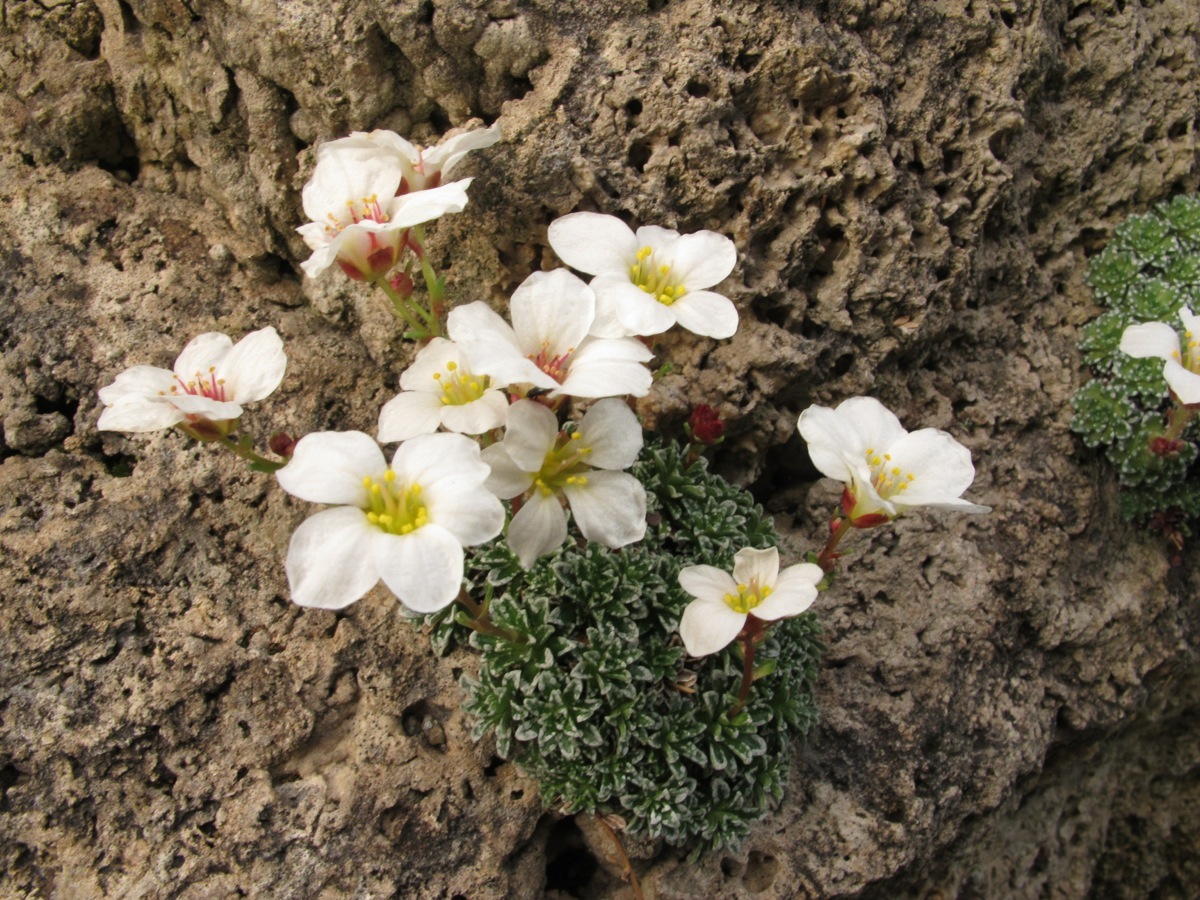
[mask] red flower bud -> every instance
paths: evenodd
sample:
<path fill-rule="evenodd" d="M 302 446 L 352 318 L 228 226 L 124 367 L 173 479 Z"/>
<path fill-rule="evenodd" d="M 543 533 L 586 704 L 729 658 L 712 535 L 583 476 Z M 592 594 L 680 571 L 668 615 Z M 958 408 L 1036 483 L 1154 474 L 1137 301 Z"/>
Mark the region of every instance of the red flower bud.
<path fill-rule="evenodd" d="M 412 296 L 414 289 L 414 283 L 412 278 L 404 271 L 399 271 L 389 279 L 390 286 L 402 297 L 408 298 Z"/>
<path fill-rule="evenodd" d="M 1149 443 L 1149 449 L 1152 454 L 1161 457 L 1175 456 L 1184 446 L 1183 441 L 1176 439 L 1172 439 L 1160 436 L 1151 439 Z"/>
<path fill-rule="evenodd" d="M 285 432 L 279 432 L 271 436 L 269 442 L 269 446 L 272 452 L 281 457 L 286 458 L 290 458 L 294 451 L 297 441 Z"/>
<path fill-rule="evenodd" d="M 725 424 L 715 409 L 707 404 L 700 404 L 693 410 L 688 422 L 689 431 L 693 439 L 698 442 L 709 445 L 715 444 L 723 438 L 725 430 Z"/>

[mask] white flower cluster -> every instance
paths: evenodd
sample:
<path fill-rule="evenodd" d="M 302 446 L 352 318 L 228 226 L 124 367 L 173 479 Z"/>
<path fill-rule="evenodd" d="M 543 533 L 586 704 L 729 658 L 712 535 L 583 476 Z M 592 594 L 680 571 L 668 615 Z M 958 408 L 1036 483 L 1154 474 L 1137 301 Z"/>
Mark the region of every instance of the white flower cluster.
<path fill-rule="evenodd" d="M 533 273 L 512 293 L 508 322 L 482 301 L 451 309 L 442 333 L 437 296 L 427 316 L 429 341 L 399 378 L 401 392 L 379 412 L 378 441 L 400 443 L 389 464 L 375 439 L 360 432 L 319 432 L 270 446 L 288 462 L 271 462 L 253 453 L 247 434 L 234 441 L 244 403 L 264 398 L 281 383 L 286 362 L 274 328 L 253 332 L 236 345 L 221 333 L 202 334 L 187 345 L 172 371 L 137 365 L 101 391 L 101 429 L 139 432 L 178 425 L 199 439 L 223 442 L 263 471 L 277 470 L 281 487 L 298 498 L 332 507 L 307 518 L 291 539 L 285 567 L 295 602 L 334 610 L 355 602 L 382 580 L 413 613 L 434 613 L 462 596 L 466 549 L 502 534 L 525 568 L 561 547 L 569 536 L 568 512 L 584 538 L 615 550 L 644 538 L 647 500 L 643 485 L 628 472 L 643 447 L 642 429 L 626 398 L 644 397 L 652 386 L 647 339 L 678 325 L 702 337 L 729 339 L 738 329 L 738 311 L 728 298 L 711 290 L 733 272 L 738 256 L 729 238 L 707 231 L 685 235 L 652 225 L 633 230 L 616 217 L 581 211 L 551 222 L 547 239 L 564 263 L 592 277 L 589 284 L 565 269 Z M 817 469 L 847 485 L 829 544 L 816 561 L 780 569 L 778 550 L 746 548 L 737 553 L 732 574 L 707 566 L 687 566 L 678 581 L 696 600 L 684 611 L 679 632 L 690 655 L 707 655 L 741 639 L 749 688 L 754 644 L 771 621 L 800 614 L 812 604 L 847 528 L 871 528 L 919 505 L 987 512 L 960 497 L 975 477 L 969 452 L 946 433 L 928 428 L 909 434 L 894 415 L 872 398 L 854 398 L 833 409 L 812 405 L 797 423 Z M 492 146 L 500 136 L 496 125 L 422 151 L 391 132 L 358 133 L 320 146 L 315 172 L 303 192 L 304 209 L 313 221 L 298 229 L 313 252 L 302 268 L 313 277 L 335 263 L 351 278 L 381 282 L 410 247 L 420 257 L 424 246 L 408 230 L 466 205 L 470 179 L 442 183 L 467 152 Z M 1182 310 L 1190 342 L 1184 359 L 1175 329 L 1158 322 L 1129 328 L 1121 347 L 1131 354 L 1164 357 L 1168 382 L 1186 403 L 1199 401 L 1194 315 Z M 572 397 L 591 404 L 577 421 L 559 419 Z M 432 295 L 444 284 L 420 259 Z"/>

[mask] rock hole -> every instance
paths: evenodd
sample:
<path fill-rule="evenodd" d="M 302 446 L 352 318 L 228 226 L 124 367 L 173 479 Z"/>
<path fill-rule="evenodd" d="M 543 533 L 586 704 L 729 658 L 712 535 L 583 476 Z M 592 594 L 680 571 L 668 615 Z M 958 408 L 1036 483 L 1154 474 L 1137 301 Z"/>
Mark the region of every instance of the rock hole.
<path fill-rule="evenodd" d="M 741 70 L 745 72 L 751 71 L 757 64 L 761 57 L 761 54 L 745 52 L 741 52 L 736 58 L 735 65 Z"/>
<path fill-rule="evenodd" d="M 651 157 L 652 151 L 650 147 L 643 142 L 636 142 L 630 147 L 627 158 L 629 165 L 635 169 L 638 173 L 643 173 L 646 165 Z"/>
<path fill-rule="evenodd" d="M 404 733 L 409 737 L 413 737 L 422 733 L 424 721 L 430 712 L 429 705 L 422 699 L 406 707 L 401 714 L 401 722 Z"/>
<path fill-rule="evenodd" d="M 122 31 L 127 34 L 134 33 L 140 30 L 141 25 L 136 17 L 132 8 L 126 0 L 118 0 L 118 4 L 121 20 Z"/>
<path fill-rule="evenodd" d="M 485 776 L 494 778 L 498 770 L 504 763 L 504 760 L 499 757 L 500 756 L 493 755 L 488 765 L 483 769 Z"/>
<path fill-rule="evenodd" d="M 686 85 L 686 90 L 689 95 L 695 98 L 702 98 L 707 97 L 710 91 L 709 86 L 694 79 L 689 79 Z"/>
<path fill-rule="evenodd" d="M 1167 132 L 1167 137 L 1174 140 L 1184 137 L 1188 132 L 1190 124 L 1189 120 L 1182 120 L 1170 126 Z"/>
<path fill-rule="evenodd" d="M 772 856 L 755 851 L 750 851 L 743 882 L 749 891 L 757 893 L 765 891 L 772 887 L 775 881 L 779 869 L 778 861 Z"/>
<path fill-rule="evenodd" d="M 126 478 L 132 475 L 137 458 L 131 455 L 118 453 L 113 455 L 101 454 L 101 460 L 107 472 L 114 477 L 121 478 Z"/>
<path fill-rule="evenodd" d="M 547 840 L 546 891 L 548 896 L 554 889 L 574 897 L 583 896 L 581 890 L 589 886 L 599 867 L 599 863 L 587 848 L 581 831 L 572 818 L 565 818 L 554 826 Z"/>
<path fill-rule="evenodd" d="M 1010 29 L 1014 27 L 1015 22 L 1015 18 L 1011 12 L 1002 10 L 1000 13 L 1001 20 L 1005 26 Z"/>
<path fill-rule="evenodd" d="M 641 114 L 643 110 L 643 104 L 639 99 L 633 98 L 626 102 L 624 107 L 625 111 L 630 118 L 635 118 Z"/>

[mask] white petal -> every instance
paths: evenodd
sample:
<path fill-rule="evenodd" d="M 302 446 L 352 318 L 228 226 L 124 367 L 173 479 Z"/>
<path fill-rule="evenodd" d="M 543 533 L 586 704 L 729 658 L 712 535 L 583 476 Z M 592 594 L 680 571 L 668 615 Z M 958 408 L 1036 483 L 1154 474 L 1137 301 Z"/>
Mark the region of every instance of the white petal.
<path fill-rule="evenodd" d="M 779 570 L 779 551 L 773 547 L 762 550 L 744 548 L 736 553 L 733 571 L 733 578 L 736 583 L 749 585 L 753 583 L 760 586 L 774 587 Z"/>
<path fill-rule="evenodd" d="M 616 470 L 626 469 L 635 462 L 643 446 L 643 431 L 635 413 L 620 398 L 601 399 L 591 407 L 580 422 L 578 429 L 581 443 L 592 450 L 585 459 L 588 464 L 601 469 Z"/>
<path fill-rule="evenodd" d="M 528 568 L 541 556 L 552 552 L 562 545 L 567 536 L 567 518 L 557 495 L 544 496 L 537 490 L 526 500 L 509 524 L 507 539 L 508 545 L 518 557 L 523 567 Z"/>
<path fill-rule="evenodd" d="M 368 496 L 362 482 L 366 477 L 379 478 L 388 466 L 376 441 L 361 432 L 317 432 L 306 435 L 297 442 L 291 461 L 276 474 L 281 487 L 294 496 L 314 503 L 343 504 L 365 508 Z"/>
<path fill-rule="evenodd" d="M 569 485 L 563 488 L 577 526 L 585 538 L 613 549 L 641 540 L 646 531 L 646 496 L 644 487 L 635 477 L 626 473 L 597 470 L 588 473 L 584 485 Z"/>
<path fill-rule="evenodd" d="M 564 269 L 557 269 L 549 272 L 534 272 L 514 291 L 510 303 L 510 314 L 519 345 L 526 355 L 534 355 L 543 350 L 551 357 L 560 357 L 572 353 L 583 341 L 587 335 L 595 315 L 595 299 L 592 290 L 576 276 Z"/>
<path fill-rule="evenodd" d="M 522 494 L 532 486 L 533 475 L 517 466 L 511 459 L 504 447 L 503 442 L 486 447 L 482 452 L 481 457 L 490 466 L 491 474 L 485 483 L 486 488 L 501 499 L 510 499 Z"/>
<path fill-rule="evenodd" d="M 431 613 L 442 609 L 455 600 L 461 590 L 464 568 L 463 548 L 451 533 L 435 524 L 431 523 L 405 535 L 384 535 L 375 545 L 373 559 L 381 579 L 406 607 L 418 613 Z"/>
<path fill-rule="evenodd" d="M 802 412 L 798 421 L 798 430 L 807 444 L 810 457 L 817 469 L 827 477 L 849 484 L 853 481 L 854 469 L 847 463 L 847 457 L 864 459 L 865 448 L 857 432 L 850 423 L 833 409 L 813 404 Z"/>
<path fill-rule="evenodd" d="M 443 405 L 441 409 L 442 426 L 447 430 L 472 435 L 478 435 L 501 427 L 505 424 L 509 405 L 505 392 L 490 389 L 479 398 L 471 403 Z"/>
<path fill-rule="evenodd" d="M 548 453 L 553 449 L 559 432 L 557 417 L 546 407 L 533 401 L 520 400 L 509 408 L 503 446 L 514 464 L 523 471 L 534 473 L 540 470 Z"/>
<path fill-rule="evenodd" d="M 329 609 L 341 609 L 359 599 L 377 583 L 379 576 L 373 561 L 373 544 L 380 531 L 369 524 L 363 511 L 352 507 L 341 507 L 316 513 L 300 525 L 292 536 L 286 562 L 286 572 L 294 602 L 302 606 Z"/>
<path fill-rule="evenodd" d="M 836 413 L 851 424 L 863 442 L 864 452 L 869 449 L 878 452 L 884 452 L 908 434 L 897 417 L 880 402 L 871 397 L 855 397 L 844 401 L 837 407 Z"/>
<path fill-rule="evenodd" d="M 909 473 L 914 475 L 907 489 L 890 494 L 889 499 L 899 507 L 906 507 L 940 503 L 957 499 L 973 483 L 975 472 L 969 450 L 947 433 L 936 429 L 921 429 L 907 436 L 889 448 L 891 467 L 901 470 L 896 478 L 906 478 Z"/>
<path fill-rule="evenodd" d="M 681 327 L 695 334 L 716 339 L 724 339 L 734 336 L 738 327 L 738 313 L 732 301 L 722 295 L 709 291 L 699 290 L 689 292 L 675 302 L 670 308 Z"/>
<path fill-rule="evenodd" d="M 726 594 L 738 594 L 737 584 L 729 572 L 712 566 L 704 565 L 695 565 L 683 568 L 678 575 L 679 584 L 688 594 L 699 599 L 720 601 L 724 606 L 724 598 Z"/>
<path fill-rule="evenodd" d="M 444 140 L 438 145 L 423 152 L 423 166 L 428 174 L 439 170 L 446 176 L 467 153 L 492 146 L 501 139 L 499 121 L 487 128 L 468 131 Z"/>
<path fill-rule="evenodd" d="M 591 285 L 597 296 L 597 323 L 593 324 L 592 333 L 599 337 L 623 337 L 635 335 L 648 336 L 665 332 L 675 325 L 676 319 L 673 308 L 665 305 L 630 281 L 627 274 L 623 276 L 599 276 L 592 281 Z M 613 322 L 617 324 L 599 324 Z"/>
<path fill-rule="evenodd" d="M 407 486 L 417 483 L 429 494 L 440 489 L 469 490 L 482 485 L 491 471 L 480 457 L 480 449 L 477 443 L 464 435 L 452 433 L 436 433 L 417 436 L 401 444 L 394 454 L 391 467 L 395 471 L 398 483 Z"/>
<path fill-rule="evenodd" d="M 730 275 L 737 262 L 737 252 L 733 240 L 712 231 L 702 231 L 692 234 L 680 236 L 674 245 L 670 261 L 673 275 L 690 290 L 707 288 L 718 284 Z"/>
<path fill-rule="evenodd" d="M 287 362 L 282 341 L 274 327 L 268 327 L 247 335 L 233 347 L 217 367 L 217 376 L 225 381 L 226 396 L 240 403 L 252 402 L 265 398 L 277 389 L 284 376 Z"/>
<path fill-rule="evenodd" d="M 337 249 L 328 243 L 324 246 L 313 248 L 314 252 L 308 259 L 301 263 L 301 267 L 306 277 L 315 278 L 333 264 L 337 257 Z"/>
<path fill-rule="evenodd" d="M 482 482 L 468 486 L 447 482 L 443 482 L 424 493 L 430 523 L 446 529 L 463 546 L 470 546 L 486 542 L 497 536 L 503 528 L 505 517 L 504 508 L 500 501 Z"/>
<path fill-rule="evenodd" d="M 820 567 L 810 563 L 804 563 L 788 567 L 780 573 L 771 594 L 756 608 L 751 611 L 756 617 L 765 621 L 771 621 L 800 614 L 808 609 L 818 596 L 817 585 L 824 577 L 824 572 Z"/>
<path fill-rule="evenodd" d="M 377 146 L 393 154 L 403 162 L 411 165 L 417 163 L 421 157 L 420 151 L 411 143 L 396 133 L 388 130 L 377 129 L 367 134 L 360 132 L 352 133 L 351 138 L 366 139 L 372 142 Z M 324 148 L 330 144 L 323 144 L 318 150 L 319 157 Z"/>
<path fill-rule="evenodd" d="M 233 342 L 226 334 L 211 332 L 196 336 L 187 344 L 177 359 L 174 368 L 175 374 L 185 383 L 196 380 L 200 377 L 207 379 L 210 373 L 224 358 L 233 346 Z"/>
<path fill-rule="evenodd" d="M 311 221 L 324 225 L 331 214 L 337 223 L 346 224 L 351 221 L 347 206 L 348 202 L 361 202 L 364 198 L 375 197 L 382 203 L 387 203 L 396 193 L 404 174 L 400 160 L 391 154 L 380 152 L 378 147 L 367 141 L 352 137 L 329 142 L 319 148 L 317 165 L 310 180 L 302 191 L 302 205 L 305 213 Z"/>
<path fill-rule="evenodd" d="M 175 377 L 173 371 L 151 366 L 140 365 L 132 367 L 118 374 L 113 383 L 99 390 L 99 396 L 102 402 L 109 405 L 133 399 L 151 400 L 170 393 L 172 386 L 176 386 Z"/>
<path fill-rule="evenodd" d="M 679 632 L 689 656 L 700 657 L 714 653 L 728 646 L 737 636 L 745 624 L 747 616 L 732 609 L 722 601 L 698 599 L 686 606 L 680 622 Z"/>
<path fill-rule="evenodd" d="M 1121 351 L 1136 358 L 1146 358 L 1153 357 L 1169 359 L 1180 352 L 1181 346 L 1178 334 L 1172 326 L 1159 322 L 1148 322 L 1129 326 L 1125 329 L 1119 347 Z"/>
<path fill-rule="evenodd" d="M 400 387 L 406 391 L 420 391 L 441 394 L 440 379 L 447 377 L 449 363 L 453 363 L 457 367 L 463 367 L 463 351 L 455 342 L 436 336 L 418 353 L 413 362 L 400 376 Z"/>
<path fill-rule="evenodd" d="M 1186 332 L 1190 333 L 1190 339 L 1195 340 L 1200 339 L 1200 316 L 1194 315 L 1187 306 L 1180 308 L 1178 314 L 1181 321 Z"/>
<path fill-rule="evenodd" d="M 568 266 L 592 275 L 618 275 L 628 280 L 630 266 L 634 263 L 639 246 L 632 230 L 617 217 L 591 212 L 577 212 L 558 218 L 549 225 L 548 240 L 558 257 Z"/>
<path fill-rule="evenodd" d="M 1172 390 L 1183 404 L 1193 404 L 1200 403 L 1200 374 L 1194 373 L 1185 368 L 1174 360 L 1169 360 L 1165 363 L 1163 374 L 1165 379 Z"/>
<path fill-rule="evenodd" d="M 531 384 L 544 389 L 558 388 L 558 382 L 538 368 L 525 354 L 512 327 L 481 300 L 451 310 L 448 319 L 448 328 L 451 338 L 461 346 L 470 364 L 471 371 L 489 376 L 501 384 Z"/>
<path fill-rule="evenodd" d="M 568 373 L 561 386 L 552 395 L 564 395 L 592 398 L 626 395 L 641 397 L 648 393 L 652 382 L 652 372 L 642 364 L 654 356 L 641 342 L 631 338 L 611 339 L 589 338 L 574 355 Z"/>
<path fill-rule="evenodd" d="M 395 197 L 388 205 L 389 225 L 405 228 L 431 221 L 447 213 L 459 212 L 467 205 L 468 199 L 466 190 L 472 179 L 467 178 L 431 189 L 421 190 Z"/>
<path fill-rule="evenodd" d="M 161 398 L 127 397 L 118 402 L 108 406 L 103 410 L 97 422 L 97 429 L 130 433 L 141 433 L 159 430 L 170 427 L 184 420 L 184 413 L 173 404 Z"/>
<path fill-rule="evenodd" d="M 237 402 L 212 400 L 202 395 L 180 394 L 164 397 L 187 417 L 200 418 L 215 422 L 239 419 L 242 413 L 242 408 Z"/>
<path fill-rule="evenodd" d="M 378 438 L 380 442 L 387 443 L 407 440 L 418 435 L 434 433 L 440 427 L 443 407 L 439 396 L 421 391 L 404 391 L 386 403 L 381 409 L 378 426 Z"/>

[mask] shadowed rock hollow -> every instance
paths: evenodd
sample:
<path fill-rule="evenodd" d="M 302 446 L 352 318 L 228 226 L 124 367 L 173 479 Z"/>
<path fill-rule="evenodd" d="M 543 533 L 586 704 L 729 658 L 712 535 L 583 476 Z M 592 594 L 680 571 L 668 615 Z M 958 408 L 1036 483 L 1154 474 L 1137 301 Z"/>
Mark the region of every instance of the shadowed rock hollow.
<path fill-rule="evenodd" d="M 1200 881 L 1199 573 L 1193 552 L 1171 570 L 1161 542 L 1119 521 L 1111 473 L 1068 432 L 1069 397 L 1084 377 L 1074 344 L 1093 312 L 1083 270 L 1121 219 L 1199 183 L 1200 10 L 1192 0 L 816 0 L 809 2 L 458 0 L 214 4 L 211 0 L 8 0 L 0 17 L 0 418 L 0 630 L 0 849 L 4 895 L 104 897 L 343 896 L 449 897 L 624 896 L 602 836 L 542 811 L 535 784 L 469 737 L 455 681 L 470 657 L 436 659 L 382 588 L 341 615 L 292 607 L 281 565 L 289 534 L 311 508 L 174 431 L 140 439 L 96 431 L 97 389 L 130 364 L 168 365 L 190 336 L 277 326 L 291 358 L 283 389 L 247 415 L 255 431 L 371 430 L 410 353 L 380 298 L 336 275 L 302 280 L 299 195 L 318 143 L 357 129 L 391 128 L 425 144 L 474 119 L 500 120 L 504 142 L 471 158 L 471 206 L 435 226 L 434 255 L 448 271 L 452 298 L 500 302 L 530 271 L 554 265 L 545 227 L 576 208 L 733 237 L 742 256 L 725 289 L 743 316 L 730 342 L 675 336 L 665 343 L 676 368 L 640 406 L 649 427 L 675 428 L 697 402 L 717 404 L 731 431 L 715 462 L 773 510 L 792 557 L 819 544 L 836 492 L 811 468 L 794 424 L 804 406 L 870 392 L 911 425 L 946 428 L 973 450 L 979 474 L 970 498 L 996 507 L 986 518 L 915 514 L 852 547 L 846 574 L 818 603 L 830 647 L 817 692 L 823 721 L 795 755 L 788 799 L 738 851 L 689 863 L 669 847 L 631 847 L 649 897 L 1188 897 Z"/>

